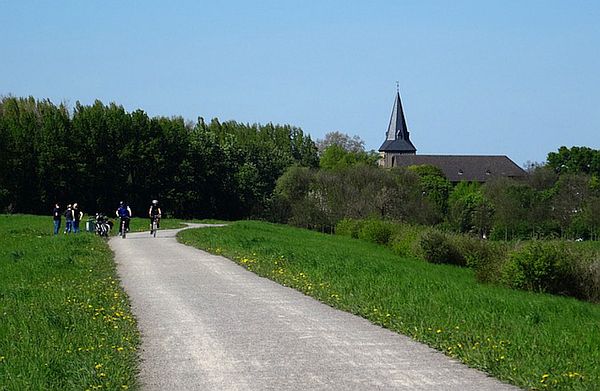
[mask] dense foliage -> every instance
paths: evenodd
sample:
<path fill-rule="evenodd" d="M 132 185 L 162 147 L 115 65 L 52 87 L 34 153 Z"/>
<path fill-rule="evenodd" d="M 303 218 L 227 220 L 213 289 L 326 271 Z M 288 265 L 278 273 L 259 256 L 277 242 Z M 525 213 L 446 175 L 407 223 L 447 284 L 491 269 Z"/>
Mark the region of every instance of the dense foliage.
<path fill-rule="evenodd" d="M 347 158 L 352 152 L 333 144 L 325 149 L 321 156 L 321 171 L 291 167 L 280 178 L 275 189 L 275 197 L 280 210 L 286 211 L 277 215 L 280 222 L 288 222 L 298 226 L 329 231 L 343 218 L 376 218 L 428 225 L 438 225 L 444 229 L 460 233 L 469 233 L 480 237 L 506 240 L 538 238 L 598 239 L 600 235 L 600 180 L 594 168 L 597 151 L 574 147 L 573 151 L 588 151 L 589 159 L 578 158 L 578 168 L 564 169 L 575 165 L 570 163 L 560 164 L 558 157 L 567 155 L 568 149 L 561 148 L 559 154 L 549 153 L 548 164 L 530 167 L 528 176 L 522 180 L 497 178 L 484 184 L 463 182 L 452 185 L 438 168 L 431 166 L 413 166 L 406 168 L 382 169 L 370 164 Z M 340 159 L 329 159 L 334 153 Z"/>
<path fill-rule="evenodd" d="M 135 214 L 143 213 L 152 198 L 159 198 L 165 211 L 176 216 L 237 218 L 266 215 L 270 207 L 270 198 L 277 179 L 289 165 L 313 167 L 318 165 L 317 149 L 313 141 L 298 128 L 287 125 L 246 125 L 231 121 L 222 123 L 215 119 L 206 124 L 201 117 L 195 124 L 187 123 L 181 118 L 150 117 L 140 109 L 129 113 L 114 103 L 106 105 L 99 101 L 88 107 L 77 102 L 72 112 L 63 103 L 57 106 L 48 100 L 38 101 L 33 98 L 4 97 L 0 101 L 0 211 L 48 214 L 54 203 L 78 202 L 87 213 L 114 210 L 121 199 L 129 202 Z"/>
<path fill-rule="evenodd" d="M 373 243 L 386 245 L 399 256 L 422 259 L 430 263 L 466 266 L 473 270 L 478 281 L 517 289 L 570 296 L 593 302 L 600 302 L 600 248 L 596 242 L 570 242 L 562 240 L 538 240 L 510 242 L 483 240 L 474 236 L 443 231 L 437 228 L 372 219 L 361 220 L 351 219 L 343 219 L 336 226 L 336 234 L 360 239 Z"/>

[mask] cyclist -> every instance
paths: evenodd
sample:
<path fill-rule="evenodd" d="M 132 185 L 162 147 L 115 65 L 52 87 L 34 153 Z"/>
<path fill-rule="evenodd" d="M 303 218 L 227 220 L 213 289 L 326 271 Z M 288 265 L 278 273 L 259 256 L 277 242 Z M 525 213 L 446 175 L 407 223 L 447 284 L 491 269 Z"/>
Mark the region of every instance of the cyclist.
<path fill-rule="evenodd" d="M 162 213 L 160 208 L 158 205 L 158 200 L 153 200 L 148 213 L 150 220 L 150 234 L 154 233 L 153 232 L 153 222 L 155 218 L 156 220 L 156 226 L 157 230 L 159 228 L 160 220 Z"/>
<path fill-rule="evenodd" d="M 119 207 L 116 211 L 116 215 L 123 221 L 124 221 L 125 232 L 129 232 L 129 222 L 132 215 L 131 209 L 129 207 L 124 201 L 119 202 Z M 121 229 L 120 227 L 119 230 L 119 234 L 122 234 Z M 121 224 L 118 226 L 121 227 Z"/>

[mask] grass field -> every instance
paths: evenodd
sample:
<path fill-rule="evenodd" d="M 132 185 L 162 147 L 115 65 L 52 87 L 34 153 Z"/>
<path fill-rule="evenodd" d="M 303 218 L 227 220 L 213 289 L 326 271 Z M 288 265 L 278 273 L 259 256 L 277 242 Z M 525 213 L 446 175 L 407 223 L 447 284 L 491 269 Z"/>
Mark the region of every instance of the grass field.
<path fill-rule="evenodd" d="M 303 292 L 335 307 L 357 314 L 377 324 L 410 336 L 495 377 L 526 389 L 595 390 L 600 382 L 600 306 L 563 297 L 524 292 L 476 283 L 471 270 L 447 265 L 433 265 L 419 260 L 398 258 L 388 248 L 345 237 L 331 236 L 289 227 L 257 222 L 237 222 L 226 227 L 184 231 L 179 234 L 180 241 L 232 259 L 250 270 Z"/>
<path fill-rule="evenodd" d="M 116 278 L 112 255 L 105 241 L 89 233 L 52 236 L 52 222 L 50 217 L 0 215 L 0 390 L 81 390 L 106 389 L 119 390 L 136 388 L 138 334 L 135 321 L 130 312 L 128 301 Z"/>
<path fill-rule="evenodd" d="M 133 217 L 130 222 L 130 231 L 134 232 L 138 232 L 149 231 L 150 227 L 149 219 L 147 218 Z M 160 229 L 167 229 L 180 228 L 184 227 L 182 220 L 174 219 L 161 219 L 160 224 Z M 113 229 L 112 234 L 116 235 L 118 232 L 118 221 L 119 220 L 115 219 L 115 223 L 116 225 Z"/>

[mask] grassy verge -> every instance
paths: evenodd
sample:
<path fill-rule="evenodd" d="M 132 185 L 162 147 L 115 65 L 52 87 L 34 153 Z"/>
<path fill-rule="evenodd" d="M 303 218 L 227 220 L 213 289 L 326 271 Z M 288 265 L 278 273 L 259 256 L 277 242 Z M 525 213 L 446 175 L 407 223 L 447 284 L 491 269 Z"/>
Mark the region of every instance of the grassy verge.
<path fill-rule="evenodd" d="M 52 221 L 49 217 L 0 215 L 0 390 L 53 389 L 130 389 L 136 386 L 138 332 L 125 295 L 116 279 L 112 255 L 105 242 L 94 235 L 84 232 L 77 234 L 52 236 Z"/>
<path fill-rule="evenodd" d="M 130 231 L 134 232 L 138 232 L 149 231 L 150 227 L 150 223 L 149 218 L 135 217 L 130 220 Z M 168 218 L 170 219 L 161 219 L 160 224 L 160 229 L 173 229 L 180 228 L 184 227 L 183 220 Z M 118 232 L 118 219 L 115 219 L 115 226 L 112 231 L 112 234 L 116 235 Z"/>
<path fill-rule="evenodd" d="M 299 290 L 335 307 L 360 315 L 375 323 L 412 337 L 463 361 L 470 366 L 481 369 L 500 379 L 528 389 L 585 390 L 595 389 L 600 381 L 600 306 L 567 298 L 519 291 L 476 283 L 472 270 L 446 265 L 433 265 L 419 260 L 400 258 L 384 247 L 345 237 L 331 236 L 289 227 L 257 222 L 239 222 L 220 228 L 181 231 L 180 241 L 230 258 L 257 273 Z"/>

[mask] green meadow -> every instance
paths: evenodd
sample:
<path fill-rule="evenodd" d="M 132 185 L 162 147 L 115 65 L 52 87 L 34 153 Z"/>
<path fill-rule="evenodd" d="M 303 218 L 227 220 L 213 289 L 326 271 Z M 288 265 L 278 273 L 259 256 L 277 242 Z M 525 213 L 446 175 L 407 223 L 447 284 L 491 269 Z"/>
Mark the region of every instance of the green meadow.
<path fill-rule="evenodd" d="M 326 235 L 306 230 L 259 222 L 235 222 L 225 227 L 181 231 L 179 241 L 234 260 L 251 271 L 296 289 L 334 307 L 362 316 L 374 323 L 412 337 L 497 378 L 526 389 L 579 390 L 597 389 L 600 379 L 600 306 L 570 298 L 521 291 L 477 283 L 471 270 L 449 265 L 433 265 L 418 259 L 397 257 L 386 247 L 346 237 Z"/>
<path fill-rule="evenodd" d="M 130 232 L 138 232 L 149 231 L 150 227 L 150 222 L 148 218 L 136 217 L 131 219 L 130 226 Z M 182 220 L 176 219 L 161 219 L 160 224 L 160 229 L 168 229 L 181 228 L 185 226 L 182 222 Z M 118 226 L 119 222 L 118 219 L 113 219 L 115 225 L 111 233 L 114 235 L 118 234 Z"/>
<path fill-rule="evenodd" d="M 0 215 L 0 390 L 51 390 L 66 389 L 81 390 L 106 389 L 119 390 L 135 388 L 138 363 L 137 350 L 139 338 L 135 320 L 131 314 L 128 300 L 117 279 L 112 254 L 104 240 L 88 233 L 52 236 L 52 222 L 50 217 Z"/>

